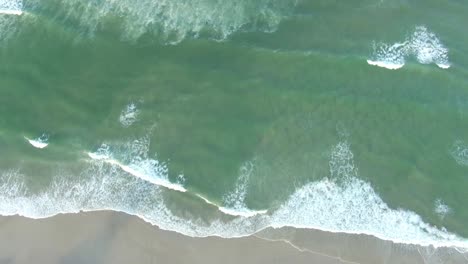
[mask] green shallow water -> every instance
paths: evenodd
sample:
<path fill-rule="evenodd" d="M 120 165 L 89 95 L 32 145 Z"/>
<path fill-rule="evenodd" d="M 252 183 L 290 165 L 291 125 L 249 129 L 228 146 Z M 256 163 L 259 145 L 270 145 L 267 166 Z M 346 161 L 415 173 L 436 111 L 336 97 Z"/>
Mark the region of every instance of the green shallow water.
<path fill-rule="evenodd" d="M 158 22 L 129 24 L 125 20 L 134 19 L 111 13 L 102 17 L 91 16 L 103 1 L 91 2 L 97 5 L 85 13 L 59 1 L 25 2 L 24 6 L 26 13 L 19 17 L 1 17 L 10 21 L 8 28 L 0 28 L 5 33 L 0 44 L 0 166 L 3 170 L 18 169 L 26 176 L 28 184 L 39 191 L 64 170 L 74 176 L 85 166 L 86 152 L 96 151 L 102 143 L 120 144 L 145 137 L 151 141 L 147 155 L 167 164 L 170 182 L 175 182 L 183 174 L 185 187 L 222 205 L 224 196 L 233 190 L 243 165 L 251 161 L 255 168 L 249 179 L 245 203 L 248 208 L 257 210 L 277 208 L 299 187 L 334 175 L 330 173 L 330 152 L 337 143 L 347 141 L 353 154 L 357 177 L 370 183 L 378 194 L 390 207 L 414 211 L 427 222 L 468 238 L 468 191 L 468 167 L 457 161 L 453 153 L 456 144 L 468 143 L 468 38 L 462 25 L 468 24 L 468 4 L 463 1 L 359 1 L 352 2 L 308 1 L 278 5 L 273 1 L 264 1 L 274 14 L 259 22 L 251 19 L 259 6 L 247 5 L 242 22 L 229 21 L 233 33 L 223 39 L 222 29 L 207 23 L 218 20 L 210 18 L 201 32 L 190 31 L 178 44 L 170 44 L 173 27 L 163 28 Z M 374 42 L 392 43 L 402 41 L 420 24 L 432 31 L 447 49 L 451 68 L 444 70 L 433 64 L 421 64 L 411 55 L 403 68 L 395 71 L 368 65 L 365 60 L 372 56 Z M 119 122 L 120 112 L 133 102 L 138 110 L 138 120 L 127 128 Z M 197 206 L 194 197 L 168 194 L 169 203 L 184 207 Z M 32 148 L 23 137 L 34 138 L 48 133 L 50 145 L 42 150 Z M 434 208 L 438 198 L 451 209 L 442 217 Z M 458 156 L 468 162 L 468 154 Z M 206 7 L 215 2 L 205 1 Z"/>

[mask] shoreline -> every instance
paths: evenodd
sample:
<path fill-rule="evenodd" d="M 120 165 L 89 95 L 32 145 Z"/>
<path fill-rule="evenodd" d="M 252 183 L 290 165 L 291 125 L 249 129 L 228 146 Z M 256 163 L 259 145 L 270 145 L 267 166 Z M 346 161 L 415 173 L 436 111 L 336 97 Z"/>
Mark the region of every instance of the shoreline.
<path fill-rule="evenodd" d="M 329 232 L 309 229 L 289 228 L 272 229 L 268 228 L 248 237 L 234 238 L 207 237 L 201 238 L 190 237 L 171 231 L 162 230 L 138 217 L 121 212 L 107 211 L 96 211 L 73 214 L 60 214 L 49 218 L 39 219 L 32 219 L 20 216 L 0 216 L 0 263 L 29 263 L 33 261 L 39 263 L 204 263 L 217 263 L 221 260 L 226 263 L 342 263 L 468 263 L 468 252 L 463 253 L 454 248 L 450 248 L 399 244 L 382 240 L 372 236 Z"/>

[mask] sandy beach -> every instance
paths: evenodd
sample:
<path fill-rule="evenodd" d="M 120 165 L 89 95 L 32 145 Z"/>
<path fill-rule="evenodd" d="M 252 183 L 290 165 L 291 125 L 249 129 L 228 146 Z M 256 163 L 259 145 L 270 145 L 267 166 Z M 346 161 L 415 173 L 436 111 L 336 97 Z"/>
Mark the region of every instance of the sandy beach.
<path fill-rule="evenodd" d="M 51 218 L 35 220 L 17 216 L 0 218 L 0 264 L 25 263 L 225 263 L 370 263 L 468 263 L 468 254 L 454 249 L 411 246 L 395 244 L 364 235 L 337 234 L 319 231 L 285 228 L 276 230 L 268 229 L 250 237 L 226 239 L 216 237 L 200 238 L 189 237 L 173 232 L 161 230 L 137 217 L 115 212 L 102 211 L 76 214 L 59 215 Z"/>

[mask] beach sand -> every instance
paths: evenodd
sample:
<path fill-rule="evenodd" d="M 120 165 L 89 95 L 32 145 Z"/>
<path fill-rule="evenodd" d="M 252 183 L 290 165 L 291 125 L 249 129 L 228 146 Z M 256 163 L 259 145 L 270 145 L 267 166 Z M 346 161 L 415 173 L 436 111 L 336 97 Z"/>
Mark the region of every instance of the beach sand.
<path fill-rule="evenodd" d="M 468 263 L 468 254 L 454 249 L 425 247 L 397 244 L 365 235 L 353 235 L 291 228 L 267 229 L 249 237 L 226 239 L 216 237 L 200 238 L 189 237 L 173 232 L 162 230 L 134 216 L 116 212 L 103 211 L 61 215 L 45 219 L 34 220 L 18 216 L 0 217 L 0 264 L 27 263 L 209 263 L 318 263 L 322 264 L 337 263 Z"/>

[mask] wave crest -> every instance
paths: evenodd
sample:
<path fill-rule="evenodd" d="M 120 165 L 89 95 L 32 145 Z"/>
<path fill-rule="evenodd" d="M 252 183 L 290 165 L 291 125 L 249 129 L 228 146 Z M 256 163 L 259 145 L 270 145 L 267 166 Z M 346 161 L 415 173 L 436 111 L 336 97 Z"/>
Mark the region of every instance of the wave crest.
<path fill-rule="evenodd" d="M 76 19 L 87 35 L 93 35 L 107 17 L 118 17 L 122 19 L 124 31 L 123 36 L 126 39 L 134 40 L 147 33 L 153 33 L 162 38 L 165 43 L 177 43 L 187 37 L 196 37 L 203 34 L 215 39 L 222 40 L 238 30 L 255 31 L 253 30 L 274 31 L 280 22 L 297 5 L 297 0 L 260 0 L 252 1 L 248 0 L 232 1 L 206 0 L 142 0 L 138 1 L 128 0 L 79 1 L 65 0 L 58 4 L 67 11 L 67 19 Z"/>
<path fill-rule="evenodd" d="M 380 43 L 374 45 L 374 51 L 371 59 L 367 60 L 368 64 L 394 70 L 403 67 L 408 57 L 414 57 L 420 64 L 429 64 L 434 63 L 439 67 L 445 69 L 450 68 L 450 63 L 448 59 L 448 49 L 444 46 L 436 35 L 423 26 L 417 26 L 411 35 L 405 41 L 392 44 Z"/>
<path fill-rule="evenodd" d="M 451 246 L 468 250 L 468 241 L 454 234 L 426 223 L 416 213 L 401 209 L 392 209 L 379 197 L 370 184 L 346 173 L 355 173 L 353 155 L 347 142 L 341 142 L 332 149 L 330 170 L 340 172 L 340 180 L 327 178 L 301 186 L 278 208 L 271 208 L 268 213 L 253 215 L 249 217 L 214 218 L 209 221 L 188 217 L 189 212 L 180 217 L 167 207 L 164 191 L 170 191 L 141 178 L 132 176 L 121 170 L 118 166 L 97 160 L 90 160 L 89 167 L 83 171 L 79 177 L 62 175 L 54 179 L 46 189 L 38 193 L 29 189 L 18 171 L 9 171 L 0 175 L 0 214 L 5 215 L 19 214 L 27 217 L 38 218 L 48 217 L 60 213 L 74 213 L 82 211 L 109 210 L 120 211 L 137 216 L 165 230 L 175 231 L 189 236 L 202 237 L 209 236 L 234 237 L 247 236 L 269 227 L 279 228 L 286 227 L 311 228 L 334 232 L 355 233 L 363 233 L 400 243 L 441 246 Z M 104 147 L 99 153 L 104 157 L 109 157 L 109 151 Z M 235 195 L 235 201 L 244 194 L 240 191 L 241 195 Z"/>

